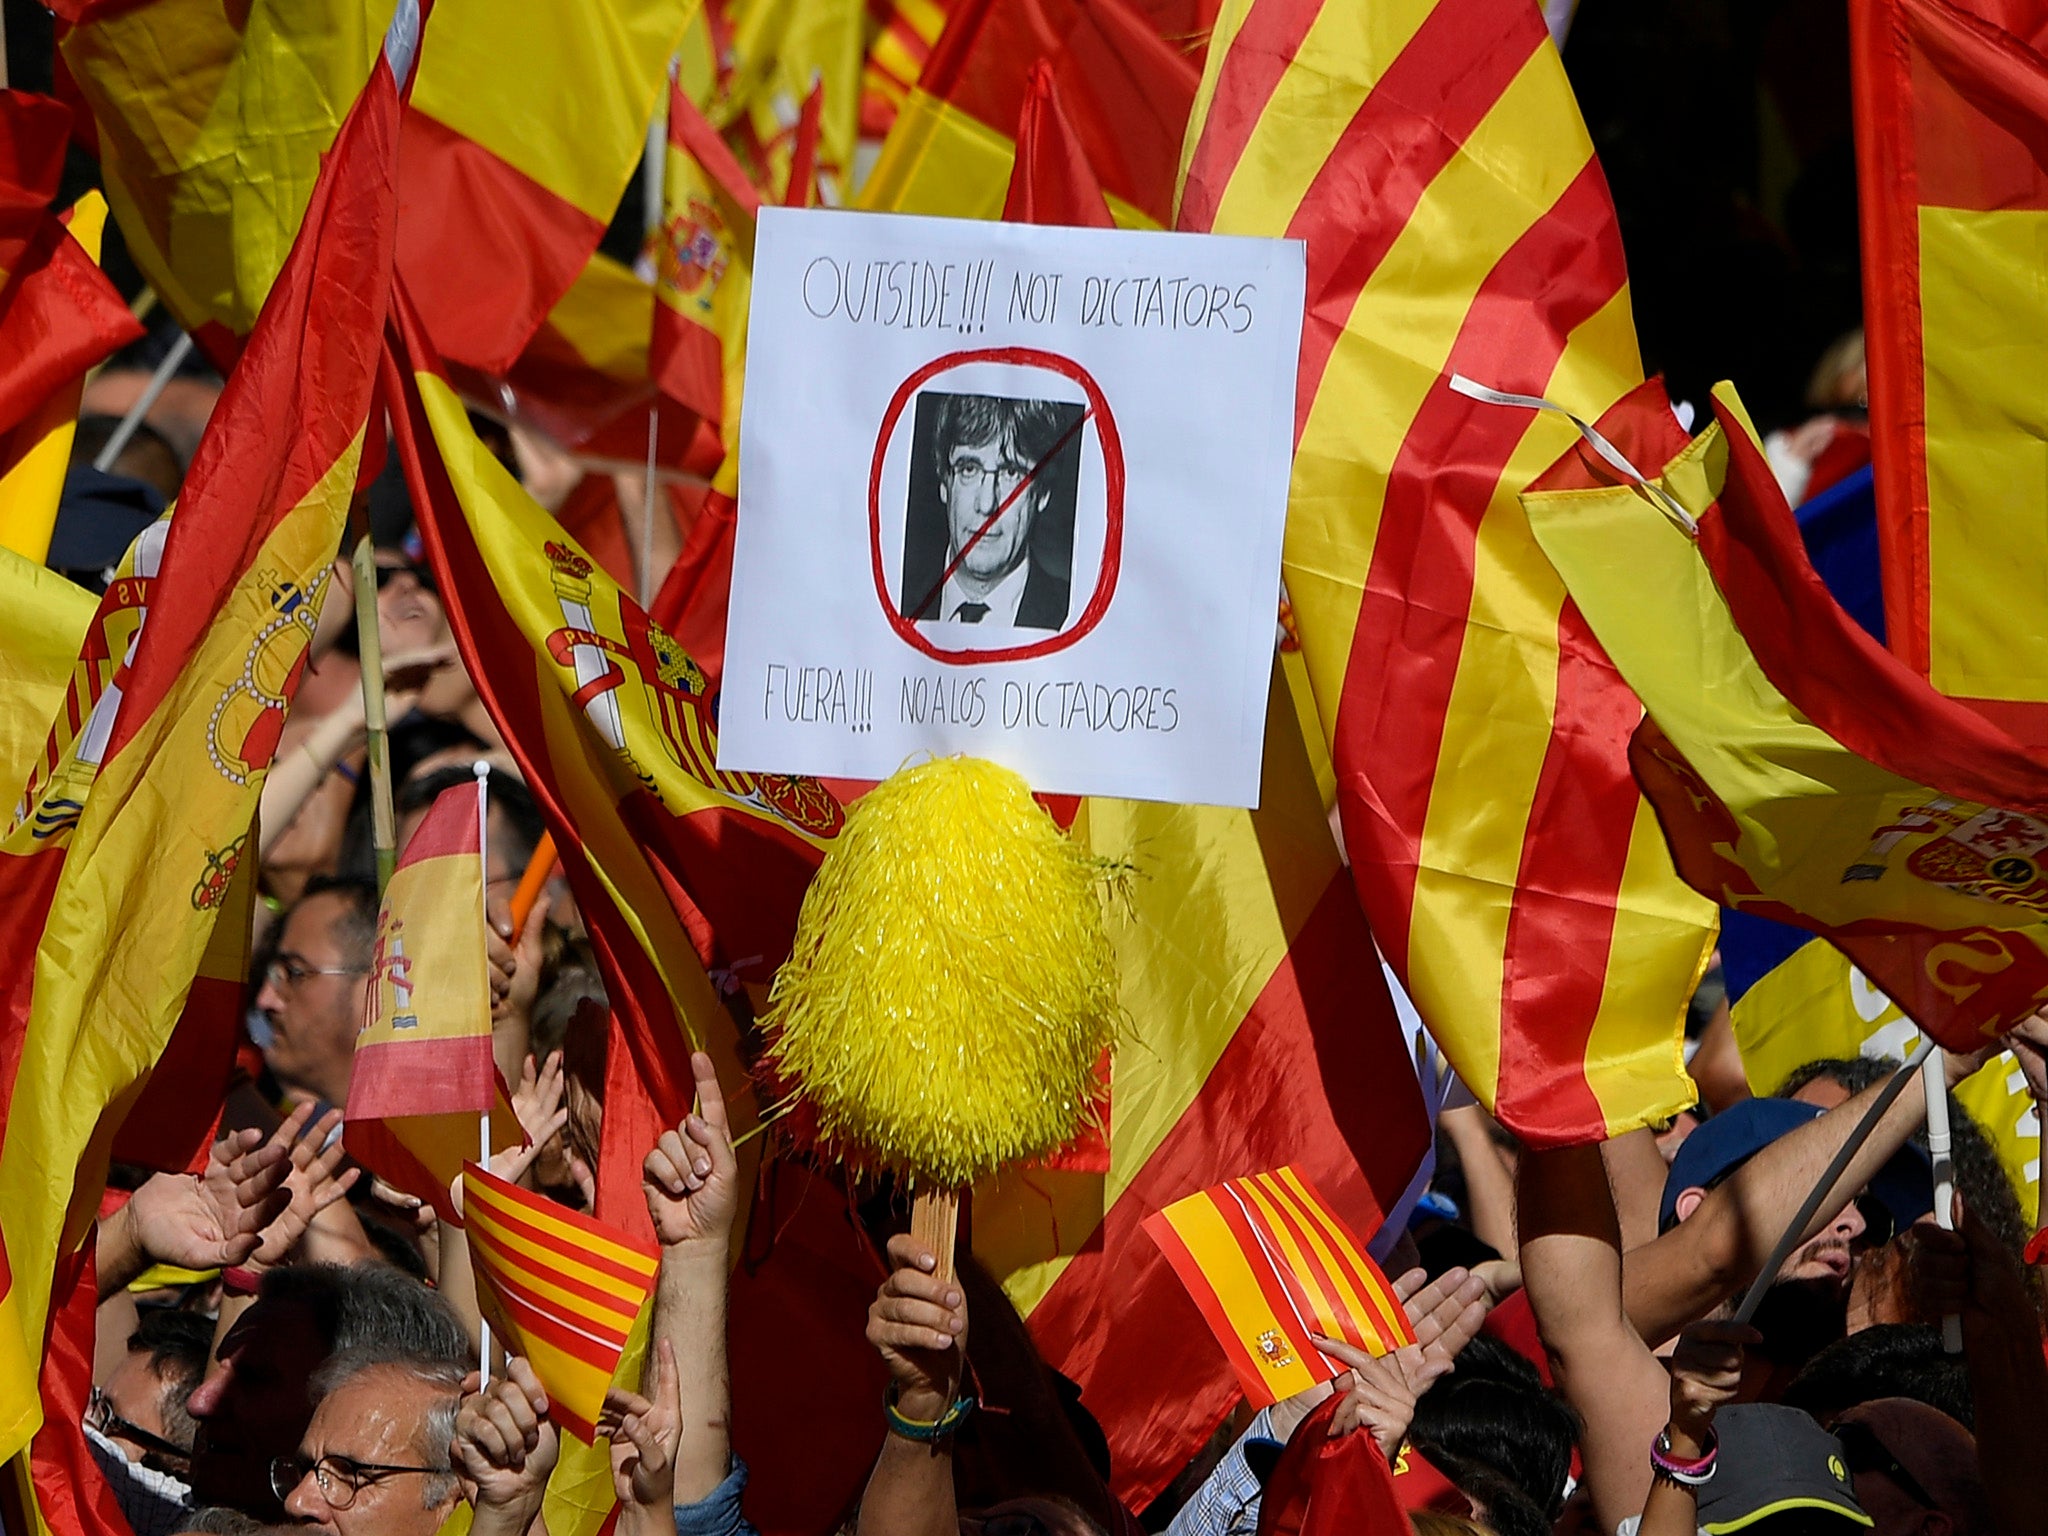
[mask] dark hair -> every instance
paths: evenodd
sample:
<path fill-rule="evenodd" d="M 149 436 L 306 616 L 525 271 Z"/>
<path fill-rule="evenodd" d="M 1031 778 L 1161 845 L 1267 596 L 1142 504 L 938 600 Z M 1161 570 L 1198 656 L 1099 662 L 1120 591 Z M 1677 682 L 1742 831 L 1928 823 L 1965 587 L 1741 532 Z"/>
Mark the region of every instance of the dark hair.
<path fill-rule="evenodd" d="M 1951 1102 L 1951 1142 L 1955 1182 L 1969 1208 L 2017 1260 L 2022 1254 L 2034 1230 L 2023 1214 L 2017 1192 L 1990 1136 L 1962 1104 Z M 1824 1078 L 1855 1094 L 1887 1078 L 1902 1065 L 1896 1058 L 1860 1057 L 1814 1059 L 1794 1069 L 1779 1087 L 1776 1097 L 1790 1097 L 1809 1083 Z M 1915 1132 L 1911 1140 L 1924 1148 L 1926 1141 L 1924 1128 Z"/>
<path fill-rule="evenodd" d="M 489 808 L 499 813 L 511 834 L 511 844 L 503 850 L 507 868 L 516 876 L 524 871 L 546 828 L 529 787 L 508 773 L 495 772 L 489 777 Z M 474 779 L 471 768 L 452 764 L 403 782 L 396 796 L 395 810 L 400 817 L 429 807 L 444 792 Z"/>
<path fill-rule="evenodd" d="M 1795 1067 L 1778 1087 L 1772 1097 L 1791 1098 L 1802 1088 L 1817 1080 L 1826 1079 L 1853 1095 L 1889 1078 L 1902 1065 L 1898 1060 L 1888 1057 L 1858 1057 L 1815 1058 Z"/>
<path fill-rule="evenodd" d="M 1487 1468 L 1526 1494 L 1548 1525 L 1561 1508 L 1578 1428 L 1577 1417 L 1561 1398 L 1544 1386 L 1534 1367 L 1511 1347 L 1488 1335 L 1479 1334 L 1458 1353 L 1452 1371 L 1438 1379 L 1418 1398 L 1409 1436 L 1425 1456 L 1451 1476 L 1450 1464 Z M 1451 1479 L 1468 1492 L 1478 1494 L 1454 1475 Z"/>
<path fill-rule="evenodd" d="M 409 1357 L 467 1367 L 475 1353 L 449 1304 L 421 1282 L 378 1260 L 363 1260 L 349 1266 L 330 1264 L 297 1265 L 265 1272 L 260 1289 L 261 1300 L 304 1305 L 311 1311 L 330 1355 L 371 1348 L 401 1352 Z"/>
<path fill-rule="evenodd" d="M 1547 1511 L 1529 1490 L 1489 1464 L 1426 1451 L 1429 1460 L 1462 1493 L 1482 1511 L 1483 1528 L 1500 1536 L 1549 1536 L 1558 1510 Z"/>
<path fill-rule="evenodd" d="M 204 1316 L 168 1307 L 152 1307 L 139 1311 L 136 1328 L 126 1340 L 129 1353 L 148 1353 L 150 1370 L 163 1382 L 160 1406 L 167 1439 L 190 1448 L 196 1435 L 196 1426 L 187 1409 L 188 1400 L 204 1374 L 211 1350 L 213 1326 Z"/>
<path fill-rule="evenodd" d="M 1032 399 L 979 395 L 938 394 L 932 441 L 941 480 L 951 469 L 950 455 L 954 447 L 998 443 L 1027 465 L 1036 465 L 1049 456 L 1070 424 L 1055 403 Z"/>
<path fill-rule="evenodd" d="M 367 964 L 376 943 L 379 896 L 375 881 L 340 875 L 316 875 L 307 881 L 293 909 L 316 897 L 329 896 L 339 899 L 345 907 L 335 930 L 342 945 L 349 950 L 351 959 Z"/>
<path fill-rule="evenodd" d="M 1823 1422 L 1853 1406 L 1882 1397 L 1907 1397 L 1944 1412 L 1968 1428 L 1974 1429 L 1974 1412 L 1964 1358 L 1945 1354 L 1936 1324 L 1874 1324 L 1820 1349 L 1790 1383 L 1780 1399 L 1786 1405 L 1802 1409 Z"/>

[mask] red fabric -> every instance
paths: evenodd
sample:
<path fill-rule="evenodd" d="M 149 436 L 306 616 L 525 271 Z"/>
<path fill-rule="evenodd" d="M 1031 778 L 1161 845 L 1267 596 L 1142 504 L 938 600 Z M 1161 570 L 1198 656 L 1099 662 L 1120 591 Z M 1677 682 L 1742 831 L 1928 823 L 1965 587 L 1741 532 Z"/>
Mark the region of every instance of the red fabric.
<path fill-rule="evenodd" d="M 1264 1488 L 1257 1530 L 1259 1536 L 1406 1536 L 1411 1527 L 1396 1493 L 1393 1474 L 1375 1440 L 1362 1430 L 1332 1440 L 1328 1428 L 1342 1397 L 1332 1396 L 1319 1405 L 1294 1432 Z"/>
<path fill-rule="evenodd" d="M 132 1536 L 109 1482 L 94 1459 L 81 1426 L 92 1382 L 97 1294 L 92 1237 L 85 1246 L 59 1265 L 40 1381 L 46 1422 L 31 1441 L 28 1459 L 38 1511 L 56 1536 Z"/>
<path fill-rule="evenodd" d="M 1051 62 L 1041 59 L 1031 67 L 1017 125 L 1017 151 L 1003 216 L 1005 222 L 1110 228 L 1114 221 L 1088 156 L 1063 105 L 1057 74 Z"/>
<path fill-rule="evenodd" d="M 1810 465 L 1805 499 L 1814 498 L 1871 463 L 1871 441 L 1868 431 L 1839 422 L 1827 445 Z"/>
<path fill-rule="evenodd" d="M 1114 1492 L 1132 1508 L 1147 1505 L 1230 1411 L 1240 1392 L 1221 1350 L 1188 1344 L 1208 1337 L 1201 1315 L 1142 1226 L 1143 1219 L 1173 1200 L 1224 1180 L 1293 1163 L 1357 1233 L 1375 1233 L 1418 1163 L 1429 1133 L 1414 1075 L 1378 967 L 1358 965 L 1372 945 L 1347 875 L 1339 870 L 1190 1105 L 1104 1216 L 1101 1226 L 1029 1315 L 1032 1334 L 1047 1361 L 1076 1381 L 1111 1442 Z M 1013 1176 L 1034 1184 L 1068 1176 L 1022 1171 Z"/>
<path fill-rule="evenodd" d="M 1482 1331 L 1502 1342 L 1529 1361 L 1547 1387 L 1555 1387 L 1548 1354 L 1542 1343 L 1526 1292 L 1519 1289 L 1499 1305 L 1490 1310 L 1482 1326 Z"/>
<path fill-rule="evenodd" d="M 15 91 L 0 91 L 0 434 L 14 428 L 53 395 L 112 352 L 145 334 L 111 283 L 48 207 L 58 190 L 71 119 L 70 110 L 54 99 Z"/>
<path fill-rule="evenodd" d="M 579 274 L 604 233 L 604 225 L 518 171 L 490 151 L 411 106 L 404 115 L 401 145 L 404 165 L 397 260 L 408 287 L 429 320 L 427 330 L 440 354 L 491 374 L 509 371 L 530 339 Z M 480 281 L 479 261 L 487 261 L 488 281 Z"/>
<path fill-rule="evenodd" d="M 1984 210 L 2048 207 L 2048 64 L 2037 51 L 2048 38 L 2039 7 L 2016 0 L 1975 0 L 1966 9 L 1940 0 L 1873 0 L 1849 8 L 1871 421 L 1887 632 L 1893 649 L 1915 671 L 1925 675 L 1930 664 L 1927 435 L 1918 212 L 1923 205 Z M 2048 742 L 2048 705 L 2002 703 L 1993 712 L 2032 744 Z"/>
<path fill-rule="evenodd" d="M 677 560 L 651 606 L 651 617 L 684 647 L 704 672 L 710 689 L 715 693 L 721 679 L 728 603 L 730 599 L 737 505 L 732 497 L 715 490 L 707 493 Z"/>
<path fill-rule="evenodd" d="M 953 9 L 919 80 L 919 87 L 1002 135 L 1017 123 L 1025 101 L 1029 68 L 1035 61 L 1050 61 L 1058 75 L 1075 130 L 1105 188 L 1163 225 L 1171 221 L 1181 141 L 1192 107 L 1200 70 L 1143 12 L 1120 0 L 967 0 Z"/>

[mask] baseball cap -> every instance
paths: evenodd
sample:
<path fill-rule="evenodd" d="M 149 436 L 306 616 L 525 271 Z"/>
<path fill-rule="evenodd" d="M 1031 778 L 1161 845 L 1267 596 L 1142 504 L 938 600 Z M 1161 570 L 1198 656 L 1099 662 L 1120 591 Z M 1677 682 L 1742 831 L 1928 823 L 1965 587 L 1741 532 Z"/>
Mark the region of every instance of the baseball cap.
<path fill-rule="evenodd" d="M 1979 1536 L 1992 1530 L 1987 1499 L 1978 1466 L 1974 1437 L 1953 1417 L 1917 1400 L 1894 1397 L 1858 1404 L 1838 1416 L 1834 1425 L 1852 1473 L 1885 1472 L 1913 1502 L 1949 1516 L 1959 1536 Z"/>
<path fill-rule="evenodd" d="M 1841 1525 L 1869 1528 L 1875 1523 L 1857 1502 L 1841 1443 L 1803 1411 L 1778 1404 L 1755 1403 L 1727 1406 L 1715 1414 L 1714 1427 L 1719 1446 L 1713 1476 L 1698 1490 L 1697 1521 L 1701 1530 L 1714 1534 L 1743 1531 L 1774 1515 L 1797 1509 L 1839 1518 Z"/>
<path fill-rule="evenodd" d="M 1660 1205 L 1660 1232 L 1675 1224 L 1677 1196 L 1687 1188 L 1710 1188 L 1775 1140 L 1827 1112 L 1818 1107 L 1791 1099 L 1759 1097 L 1743 1100 L 1706 1120 L 1683 1141 L 1669 1167 Z M 1923 1150 L 1908 1143 L 1874 1176 L 1868 1189 L 1889 1212 L 1900 1231 L 1932 1210 L 1931 1167 Z"/>

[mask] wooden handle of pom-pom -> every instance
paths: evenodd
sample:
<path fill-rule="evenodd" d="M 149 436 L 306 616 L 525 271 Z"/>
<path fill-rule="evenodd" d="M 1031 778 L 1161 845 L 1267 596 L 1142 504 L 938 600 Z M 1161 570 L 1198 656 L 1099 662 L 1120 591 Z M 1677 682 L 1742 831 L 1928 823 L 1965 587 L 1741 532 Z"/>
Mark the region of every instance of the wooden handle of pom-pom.
<path fill-rule="evenodd" d="M 928 1189 L 918 1192 L 914 1199 L 911 1216 L 911 1235 L 936 1256 L 935 1278 L 949 1282 L 955 1275 L 954 1257 L 957 1234 L 960 1195 L 957 1190 Z"/>

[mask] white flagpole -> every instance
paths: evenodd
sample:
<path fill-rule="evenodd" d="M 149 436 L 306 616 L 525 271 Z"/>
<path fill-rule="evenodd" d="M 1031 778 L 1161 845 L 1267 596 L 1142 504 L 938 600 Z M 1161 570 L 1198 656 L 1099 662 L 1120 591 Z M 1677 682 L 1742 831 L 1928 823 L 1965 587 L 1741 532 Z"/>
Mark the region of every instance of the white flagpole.
<path fill-rule="evenodd" d="M 1938 1226 L 1944 1230 L 1954 1230 L 1953 1209 L 1954 1182 L 1949 1097 L 1945 1073 L 1945 1051 L 1938 1047 L 1932 1051 L 1922 1069 L 1926 1108 L 1928 1145 L 1932 1166 L 1934 1213 Z M 1952 1355 L 1963 1353 L 1963 1344 L 1960 1315 L 1950 1314 L 1942 1317 L 1943 1350 Z"/>
<path fill-rule="evenodd" d="M 488 885 L 487 831 L 490 764 L 479 759 L 472 767 L 478 786 L 478 828 L 481 890 Z M 480 1355 L 479 1368 L 481 1384 L 488 1385 L 491 1375 L 491 1329 L 480 1307 Z M 479 1138 L 478 1165 L 488 1170 L 492 1151 L 491 1140 L 490 1106 L 486 1105 L 479 1118 Z M 483 920 L 488 924 L 487 909 Z"/>
<path fill-rule="evenodd" d="M 157 367 L 144 391 L 131 406 L 94 460 L 93 468 L 103 473 L 109 471 L 195 345 L 189 333 L 181 332 Z M 4 83 L 4 64 L 0 64 L 0 83 Z"/>

